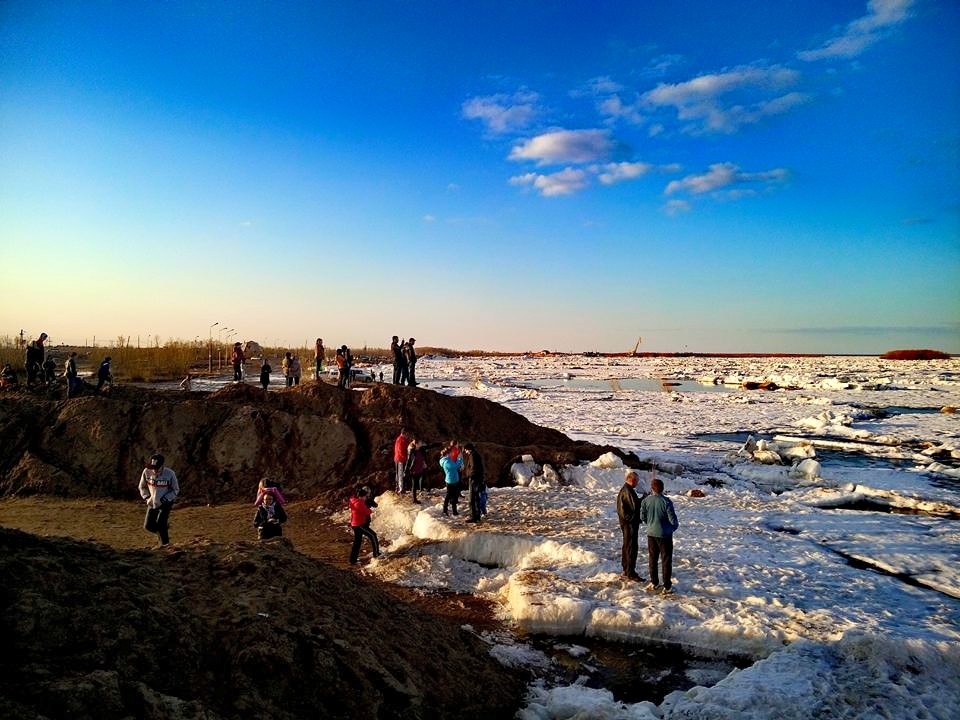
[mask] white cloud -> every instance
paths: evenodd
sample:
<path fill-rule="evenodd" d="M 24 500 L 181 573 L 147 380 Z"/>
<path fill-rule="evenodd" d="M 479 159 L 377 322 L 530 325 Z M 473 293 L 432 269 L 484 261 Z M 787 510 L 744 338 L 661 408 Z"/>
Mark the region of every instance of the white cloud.
<path fill-rule="evenodd" d="M 674 199 L 668 201 L 663 207 L 663 211 L 668 215 L 672 217 L 679 215 L 679 214 L 689 212 L 692 208 L 692 204 L 685 200 Z"/>
<path fill-rule="evenodd" d="M 648 132 L 648 137 L 654 137 L 660 134 L 664 131 L 664 127 L 661 123 L 657 123 L 649 127 Z"/>
<path fill-rule="evenodd" d="M 447 191 L 452 192 L 458 191 L 461 187 L 459 184 L 452 182 L 447 185 Z"/>
<path fill-rule="evenodd" d="M 740 172 L 740 168 L 732 163 L 717 163 L 710 165 L 706 173 L 698 175 L 689 175 L 679 180 L 672 181 L 666 186 L 664 194 L 669 195 L 679 192 L 685 192 L 696 195 L 718 190 L 737 184 L 756 183 L 766 186 L 785 181 L 789 175 L 788 171 L 782 168 L 753 173 Z M 727 198 L 734 199 L 745 194 L 745 188 L 727 192 Z"/>
<path fill-rule="evenodd" d="M 436 218 L 431 214 L 425 214 L 423 217 L 423 221 L 429 223 L 435 222 Z"/>
<path fill-rule="evenodd" d="M 867 5 L 867 14 L 849 23 L 841 34 L 826 41 L 818 48 L 797 53 L 800 59 L 807 61 L 835 58 L 853 58 L 884 37 L 887 32 L 907 19 L 914 0 L 870 0 Z"/>
<path fill-rule="evenodd" d="M 652 58 L 645 68 L 638 73 L 643 76 L 652 77 L 661 76 L 665 74 L 672 68 L 682 63 L 684 59 L 682 55 L 676 54 L 665 54 Z"/>
<path fill-rule="evenodd" d="M 536 104 L 539 98 L 537 94 L 527 90 L 521 90 L 511 95 L 501 94 L 483 97 L 475 97 L 463 102 L 461 110 L 464 118 L 481 120 L 486 126 L 489 133 L 496 134 L 504 134 L 525 128 L 533 121 L 540 111 Z"/>
<path fill-rule="evenodd" d="M 641 162 L 621 162 L 619 163 L 610 163 L 597 167 L 598 177 L 599 181 L 606 185 L 611 185 L 616 183 L 641 177 L 649 172 L 654 168 L 652 164 Z"/>
<path fill-rule="evenodd" d="M 569 167 L 555 173 L 549 174 L 528 173 L 510 178 L 509 183 L 516 186 L 531 186 L 536 188 L 544 198 L 572 194 L 588 186 L 589 182 L 587 172 Z"/>
<path fill-rule="evenodd" d="M 680 120 L 692 121 L 684 128 L 688 133 L 715 132 L 732 133 L 744 125 L 758 122 L 766 117 L 783 113 L 809 101 L 810 97 L 798 92 L 776 95 L 780 90 L 796 83 L 799 78 L 798 71 L 778 66 L 743 66 L 719 73 L 701 75 L 685 82 L 670 84 L 662 83 L 642 96 L 643 102 L 654 107 L 674 107 Z M 730 98 L 731 94 L 740 97 L 746 95 L 752 102 L 735 104 Z"/>
<path fill-rule="evenodd" d="M 535 160 L 539 165 L 596 162 L 607 157 L 614 146 L 607 130 L 590 129 L 588 130 L 560 130 L 548 132 L 529 139 L 515 146 L 508 157 L 512 160 Z"/>
<path fill-rule="evenodd" d="M 640 112 L 636 103 L 624 103 L 619 95 L 613 95 L 598 103 L 597 108 L 601 115 L 607 116 L 607 122 L 614 122 L 618 119 L 623 119 L 630 123 L 639 125 L 643 123 L 645 119 Z"/>
<path fill-rule="evenodd" d="M 253 220 L 244 220 L 238 224 L 242 227 L 251 227 L 255 224 Z"/>
<path fill-rule="evenodd" d="M 607 76 L 594 77 L 586 83 L 583 87 L 573 91 L 570 94 L 575 97 L 587 95 L 603 95 L 616 93 L 622 90 L 624 86 Z"/>

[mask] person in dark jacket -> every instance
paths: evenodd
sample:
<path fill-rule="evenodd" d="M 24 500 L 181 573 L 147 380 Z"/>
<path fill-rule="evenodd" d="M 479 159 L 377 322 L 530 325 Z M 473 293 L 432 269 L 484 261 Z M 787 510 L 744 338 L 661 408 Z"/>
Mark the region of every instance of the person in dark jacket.
<path fill-rule="evenodd" d="M 398 338 L 398 336 L 392 336 L 391 349 L 393 356 L 393 384 L 402 384 L 401 381 L 402 371 L 402 367 L 405 366 L 406 362 L 402 353 Z"/>
<path fill-rule="evenodd" d="M 261 502 L 257 509 L 253 525 L 258 528 L 258 539 L 263 540 L 282 536 L 282 524 L 287 521 L 287 516 L 281 504 L 276 501 L 273 491 L 268 490 L 263 493 Z"/>
<path fill-rule="evenodd" d="M 260 371 L 260 382 L 264 390 L 267 391 L 270 383 L 270 375 L 272 371 L 272 368 L 267 359 L 264 357 Z"/>
<path fill-rule="evenodd" d="M 243 382 L 243 365 L 245 362 L 246 358 L 240 342 L 235 342 L 231 356 L 231 360 L 234 372 L 234 382 Z"/>
<path fill-rule="evenodd" d="M 639 480 L 638 474 L 632 470 L 627 473 L 624 484 L 617 497 L 617 513 L 623 538 L 621 555 L 622 571 L 622 577 L 635 581 L 644 581 L 636 572 L 636 566 L 638 554 L 638 540 L 640 521 L 640 509 L 641 499 L 637 494 L 635 489 Z M 642 497 L 646 498 L 648 494 L 644 492 Z"/>
<path fill-rule="evenodd" d="M 470 516 L 465 522 L 476 523 L 481 520 L 481 494 L 485 487 L 485 477 L 484 466 L 482 458 L 471 442 L 463 446 L 463 466 L 461 477 L 468 484 Z"/>
<path fill-rule="evenodd" d="M 102 391 L 103 386 L 108 383 L 112 389 L 111 356 L 106 356 L 99 366 L 97 374 L 98 382 L 96 390 L 98 394 Z"/>
<path fill-rule="evenodd" d="M 409 386 L 413 387 L 417 385 L 415 377 L 415 367 L 417 360 L 417 355 L 414 348 L 415 338 L 411 338 L 403 345 L 403 353 L 407 368 L 407 381 Z"/>
<path fill-rule="evenodd" d="M 422 485 L 427 466 L 427 462 L 426 447 L 424 443 L 416 439 L 412 439 L 408 446 L 407 461 L 405 472 L 406 476 L 410 478 L 410 482 L 412 494 L 412 502 L 416 504 L 422 504 L 418 497 L 418 492 L 422 492 L 423 486 Z"/>
<path fill-rule="evenodd" d="M 45 352 L 44 343 L 48 336 L 46 333 L 41 333 L 37 339 L 29 343 L 25 352 L 25 361 L 27 376 L 27 387 L 33 385 L 35 380 L 43 381 L 43 364 L 45 360 Z"/>
<path fill-rule="evenodd" d="M 56 362 L 53 358 L 48 356 L 42 365 L 44 376 L 44 380 L 47 385 L 53 385 L 55 381 Z"/>
<path fill-rule="evenodd" d="M 77 396 L 80 392 L 83 384 L 79 377 L 76 360 L 77 356 L 77 352 L 71 352 L 65 368 L 64 374 L 67 380 L 67 388 L 68 390 L 67 397 L 70 398 Z"/>
<path fill-rule="evenodd" d="M 655 477 L 651 482 L 652 493 L 644 498 L 640 505 L 640 518 L 647 528 L 648 565 L 651 582 L 646 589 L 653 591 L 659 588 L 662 594 L 672 594 L 672 565 L 673 545 L 672 536 L 679 526 L 675 510 L 672 501 L 663 496 L 663 482 Z M 660 560 L 663 584 L 659 586 L 658 577 L 658 559 Z"/>

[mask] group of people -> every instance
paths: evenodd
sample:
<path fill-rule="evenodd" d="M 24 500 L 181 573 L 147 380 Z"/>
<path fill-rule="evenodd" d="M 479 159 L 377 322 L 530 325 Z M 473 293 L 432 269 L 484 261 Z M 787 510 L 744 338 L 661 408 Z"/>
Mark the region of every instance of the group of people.
<path fill-rule="evenodd" d="M 26 347 L 25 352 L 26 383 L 28 387 L 40 386 L 53 387 L 56 383 L 57 363 L 53 356 L 47 353 L 45 343 L 48 338 L 47 333 L 40 333 L 36 340 L 31 341 Z M 67 357 L 62 375 L 67 382 L 67 397 L 71 398 L 80 395 L 85 385 L 78 371 L 77 362 L 78 354 L 74 351 Z M 112 384 L 112 357 L 106 356 L 98 366 L 96 391 L 98 395 Z M 0 388 L 16 387 L 19 383 L 16 372 L 10 363 L 6 363 L 0 371 Z"/>
<path fill-rule="evenodd" d="M 639 532 L 641 525 L 645 526 L 647 541 L 649 582 L 646 587 L 647 591 L 672 594 L 672 581 L 673 535 L 679 526 L 673 502 L 663 495 L 664 486 L 661 480 L 654 475 L 650 484 L 650 492 L 643 490 L 639 496 L 636 491 L 639 481 L 638 473 L 632 470 L 627 473 L 624 484 L 617 496 L 617 513 L 623 538 L 621 555 L 622 575 L 626 580 L 640 582 L 645 580 L 636 571 L 639 543 Z"/>
<path fill-rule="evenodd" d="M 417 356 L 414 345 L 416 341 L 412 337 L 407 340 L 401 340 L 396 336 L 392 336 L 391 347 L 394 363 L 393 384 L 406 384 L 412 387 L 416 386 L 415 368 L 417 360 Z"/>
<path fill-rule="evenodd" d="M 663 482 L 653 474 L 649 492 L 643 489 L 638 496 L 639 473 L 629 470 L 617 497 L 616 506 L 622 537 L 621 558 L 622 576 L 626 581 L 646 582 L 637 572 L 640 527 L 646 528 L 649 582 L 644 589 L 666 595 L 672 594 L 673 535 L 679 526 L 674 504 L 664 494 Z M 469 491 L 470 515 L 466 522 L 477 523 L 486 512 L 487 489 L 482 457 L 471 443 L 462 444 L 452 441 L 442 448 L 439 464 L 443 471 L 446 490 L 442 513 L 457 515 L 462 482 L 466 482 Z M 169 516 L 180 490 L 176 474 L 166 466 L 164 457 L 159 453 L 152 456 L 141 474 L 139 489 L 147 507 L 143 528 L 158 535 L 161 546 L 169 543 Z M 427 445 L 410 435 L 404 427 L 396 439 L 394 445 L 397 493 L 405 494 L 409 478 L 414 503 L 421 503 L 417 498 L 427 466 L 426 453 Z M 367 485 L 356 487 L 348 503 L 353 541 L 349 557 L 350 564 L 356 564 L 364 538 L 371 544 L 373 557 L 380 556 L 379 538 L 371 526 L 373 508 L 377 507 L 373 490 Z M 284 497 L 279 483 L 264 479 L 259 484 L 255 503 L 256 511 L 253 523 L 261 540 L 282 536 L 282 526 L 287 520 Z"/>

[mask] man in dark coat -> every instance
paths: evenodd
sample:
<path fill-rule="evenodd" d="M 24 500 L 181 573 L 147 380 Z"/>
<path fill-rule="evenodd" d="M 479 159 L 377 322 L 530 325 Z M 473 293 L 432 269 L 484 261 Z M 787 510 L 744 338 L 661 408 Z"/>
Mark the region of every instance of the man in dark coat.
<path fill-rule="evenodd" d="M 640 514 L 640 505 L 641 499 L 647 497 L 647 492 L 643 493 L 642 498 L 638 496 L 635 490 L 639 479 L 638 473 L 631 470 L 626 475 L 625 482 L 618 495 L 617 502 L 617 512 L 621 531 L 623 536 L 621 557 L 622 563 L 622 576 L 626 579 L 640 582 L 645 580 L 636 573 L 636 566 L 638 554 L 638 536 L 641 519 Z"/>
<path fill-rule="evenodd" d="M 401 384 L 401 378 L 406 376 L 405 368 L 406 361 L 403 355 L 399 341 L 398 336 L 392 336 L 391 349 L 393 356 L 393 384 Z"/>
<path fill-rule="evenodd" d="M 25 361 L 27 376 L 27 386 L 33 385 L 35 380 L 44 381 L 43 366 L 45 359 L 45 352 L 44 343 L 48 336 L 46 333 L 41 333 L 37 339 L 29 343 L 26 349 L 25 356 Z"/>

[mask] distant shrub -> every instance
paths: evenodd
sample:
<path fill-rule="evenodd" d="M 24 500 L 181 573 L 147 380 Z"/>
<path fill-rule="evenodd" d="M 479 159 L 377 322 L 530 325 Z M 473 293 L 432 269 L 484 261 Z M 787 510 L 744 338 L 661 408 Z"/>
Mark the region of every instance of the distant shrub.
<path fill-rule="evenodd" d="M 887 352 L 880 356 L 881 359 L 896 360 L 929 360 L 950 359 L 952 355 L 940 351 L 925 349 L 906 349 L 904 350 L 895 350 Z"/>

